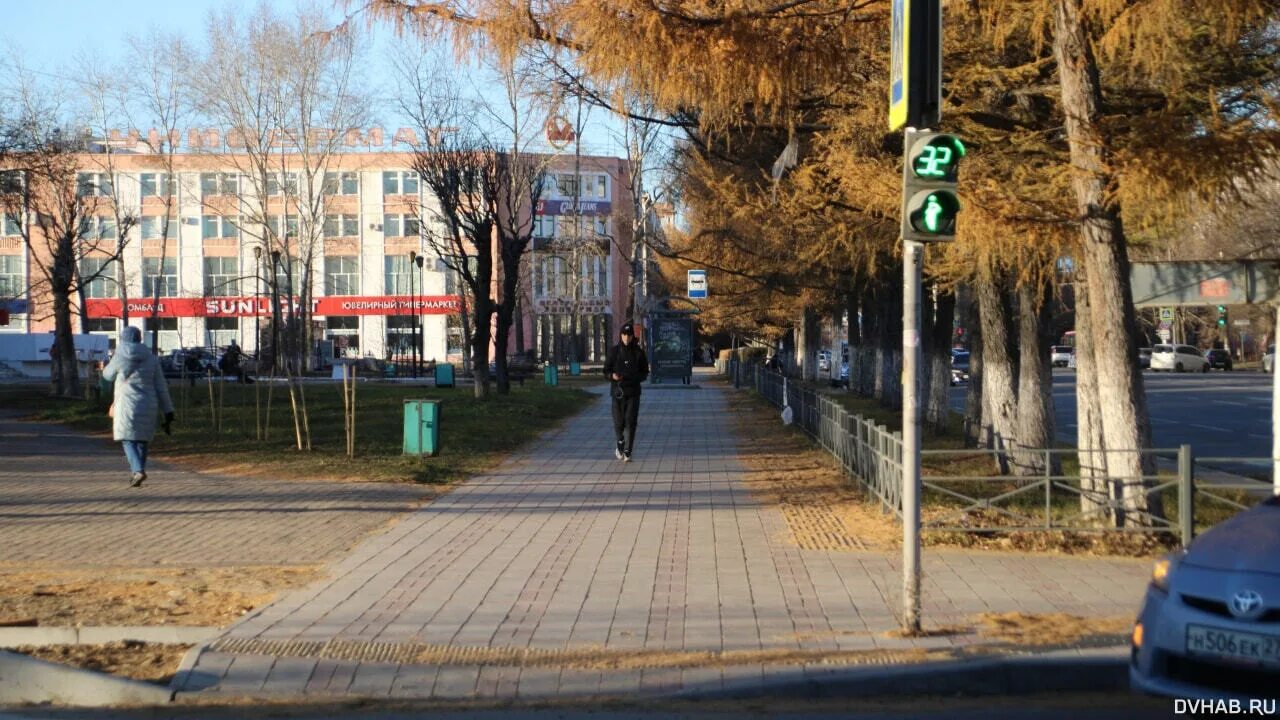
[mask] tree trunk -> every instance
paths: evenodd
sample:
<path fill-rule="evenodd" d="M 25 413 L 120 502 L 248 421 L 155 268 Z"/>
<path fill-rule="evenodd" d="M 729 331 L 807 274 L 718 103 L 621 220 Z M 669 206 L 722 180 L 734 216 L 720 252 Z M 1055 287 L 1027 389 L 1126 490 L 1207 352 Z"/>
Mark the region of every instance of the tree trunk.
<path fill-rule="evenodd" d="M 983 379 L 983 406 L 985 445 L 999 451 L 1012 450 L 1017 445 L 1017 404 L 1014 359 L 1011 352 L 1013 347 L 1009 324 L 1010 314 L 1007 306 L 1003 277 L 976 283 L 976 295 L 980 310 L 983 339 L 982 347 Z M 996 456 L 1002 473 L 1007 471 L 1007 457 L 1003 454 Z"/>
<path fill-rule="evenodd" d="M 1046 282 L 1043 286 L 1023 285 L 1017 291 L 1019 309 L 1018 318 L 1019 341 L 1018 444 L 1029 451 L 1019 453 L 1017 457 L 1017 472 L 1022 475 L 1041 475 L 1048 469 L 1055 475 L 1061 474 L 1060 456 L 1036 450 L 1051 448 L 1055 445 L 1054 405 L 1051 368 L 1049 357 L 1052 344 L 1052 286 Z"/>
<path fill-rule="evenodd" d="M 969 378 L 967 387 L 964 425 L 965 431 L 965 446 L 970 447 L 981 447 L 985 442 L 983 435 L 984 419 L 983 383 L 984 377 L 983 352 L 983 335 L 981 331 L 981 315 L 979 306 L 970 290 L 966 305 L 965 315 L 966 329 L 968 333 L 969 365 Z"/>
<path fill-rule="evenodd" d="M 54 397 L 77 398 L 82 396 L 82 390 L 71 322 L 70 297 L 68 290 L 55 287 L 52 292 L 55 323 L 55 335 L 51 357 L 51 390 Z"/>
<path fill-rule="evenodd" d="M 488 363 L 490 350 L 492 306 L 488 297 L 476 298 L 475 307 L 475 323 L 471 349 L 474 383 L 474 397 L 481 399 L 487 398 L 489 393 L 489 380 Z"/>
<path fill-rule="evenodd" d="M 1135 359 L 1137 348 L 1126 241 L 1114 192 L 1115 178 L 1109 167 L 1106 141 L 1098 125 L 1101 103 L 1100 76 L 1083 14 L 1082 0 L 1055 0 L 1055 46 L 1069 146 L 1074 172 L 1072 180 L 1080 216 L 1082 253 L 1088 282 L 1092 343 L 1099 398 L 1108 398 L 1101 406 L 1102 434 L 1108 449 L 1107 468 L 1109 477 L 1122 483 L 1125 513 L 1122 524 L 1151 525 L 1154 518 L 1164 516 L 1159 496 L 1148 496 L 1145 476 L 1154 474 L 1154 458 L 1138 451 L 1150 446 L 1150 429 L 1142 378 Z"/>
<path fill-rule="evenodd" d="M 1077 271 L 1073 287 L 1075 304 L 1077 439 L 1081 489 L 1081 512 L 1088 518 L 1100 519 L 1109 524 L 1115 523 L 1109 504 L 1112 495 L 1107 477 L 1106 446 L 1102 435 L 1101 410 L 1093 351 L 1093 335 L 1088 292 L 1084 275 Z"/>
<path fill-rule="evenodd" d="M 945 433 L 951 412 L 950 404 L 951 372 L 951 342 L 956 308 L 955 295 L 938 292 L 934 303 L 930 326 L 924 337 L 929 359 L 928 391 L 926 395 L 926 421 L 937 435 Z"/>

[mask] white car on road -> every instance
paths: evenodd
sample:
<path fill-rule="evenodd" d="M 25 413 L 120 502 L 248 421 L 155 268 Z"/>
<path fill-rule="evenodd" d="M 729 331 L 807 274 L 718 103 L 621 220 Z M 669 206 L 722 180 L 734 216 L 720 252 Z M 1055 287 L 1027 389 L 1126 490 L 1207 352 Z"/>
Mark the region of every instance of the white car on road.
<path fill-rule="evenodd" d="M 1261 359 L 1261 370 L 1265 373 L 1271 373 L 1274 368 L 1275 345 L 1270 345 Z"/>
<path fill-rule="evenodd" d="M 1202 352 L 1192 346 L 1182 345 L 1156 344 L 1152 349 L 1150 368 L 1153 371 L 1194 372 L 1209 372 L 1209 362 Z"/>

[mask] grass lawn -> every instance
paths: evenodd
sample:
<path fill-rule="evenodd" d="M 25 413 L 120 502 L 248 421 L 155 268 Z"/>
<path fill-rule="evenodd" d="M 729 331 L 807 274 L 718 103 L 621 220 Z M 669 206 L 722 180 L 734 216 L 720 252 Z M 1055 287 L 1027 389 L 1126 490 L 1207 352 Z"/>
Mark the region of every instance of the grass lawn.
<path fill-rule="evenodd" d="M 157 459 L 199 469 L 291 479 L 326 479 L 452 483 L 493 467 L 510 451 L 535 439 L 540 433 L 582 410 L 595 396 L 574 387 L 548 388 L 537 380 L 514 386 L 509 396 L 492 395 L 487 401 L 476 401 L 469 387 L 446 389 L 367 382 L 358 382 L 355 457 L 346 457 L 343 404 L 340 381 L 304 384 L 313 448 L 310 452 L 297 451 L 288 391 L 282 383 L 275 384 L 267 440 L 256 440 L 255 391 L 259 392 L 264 418 L 269 385 L 212 384 L 215 399 L 222 392 L 223 415 L 220 431 L 213 422 L 208 385 L 202 381 L 192 389 L 173 382 L 169 388 L 179 415 L 171 436 L 159 433 L 152 449 Z M 106 415 L 107 401 L 59 400 L 48 397 L 46 385 L 0 386 L 0 405 L 24 411 L 33 418 L 65 423 L 85 430 L 110 433 L 111 419 Z M 440 399 L 440 450 L 435 457 L 402 456 L 403 405 L 404 399 Z"/>

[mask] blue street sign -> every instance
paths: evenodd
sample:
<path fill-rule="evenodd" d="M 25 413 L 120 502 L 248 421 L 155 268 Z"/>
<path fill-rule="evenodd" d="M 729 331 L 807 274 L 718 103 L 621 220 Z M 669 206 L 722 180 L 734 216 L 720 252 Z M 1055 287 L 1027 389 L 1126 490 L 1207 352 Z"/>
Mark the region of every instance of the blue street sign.
<path fill-rule="evenodd" d="M 706 270 L 688 270 L 688 298 L 693 299 L 704 299 L 708 297 Z"/>

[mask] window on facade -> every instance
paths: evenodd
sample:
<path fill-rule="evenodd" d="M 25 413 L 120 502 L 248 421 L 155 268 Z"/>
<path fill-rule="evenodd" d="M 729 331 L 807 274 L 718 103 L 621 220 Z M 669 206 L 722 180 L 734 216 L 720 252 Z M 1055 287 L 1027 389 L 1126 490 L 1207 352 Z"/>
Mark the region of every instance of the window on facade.
<path fill-rule="evenodd" d="M 354 316 L 328 316 L 326 320 L 325 333 L 326 337 L 333 342 L 334 352 L 334 357 L 357 356 L 359 349 L 359 318 Z"/>
<path fill-rule="evenodd" d="M 283 178 L 283 188 L 286 195 L 291 196 L 297 196 L 298 192 L 298 174 L 295 172 L 285 172 Z M 282 186 L 280 174 L 272 173 L 267 176 L 267 194 L 270 196 L 276 196 L 281 194 Z"/>
<path fill-rule="evenodd" d="M 384 293 L 390 295 L 409 295 L 410 262 L 408 257 L 404 255 L 386 255 L 384 259 Z"/>
<path fill-rule="evenodd" d="M 77 197 L 100 196 L 112 196 L 114 191 L 110 173 L 77 173 Z"/>
<path fill-rule="evenodd" d="M 223 238 L 232 238 L 237 237 L 237 229 L 234 217 L 227 216 L 206 215 L 202 217 L 202 236 L 204 239 Z"/>
<path fill-rule="evenodd" d="M 117 238 L 117 226 L 114 218 L 95 216 L 85 216 L 81 218 L 80 231 L 80 236 L 87 239 L 110 240 Z"/>
<path fill-rule="evenodd" d="M 140 218 L 140 231 L 142 239 L 160 239 L 164 237 L 166 228 L 163 216 L 146 215 Z M 177 239 L 178 218 L 171 215 L 168 219 L 167 232 L 169 239 Z"/>
<path fill-rule="evenodd" d="M 18 194 L 22 192 L 23 186 L 23 175 L 21 171 L 15 170 L 5 170 L 0 172 L 0 194 Z"/>
<path fill-rule="evenodd" d="M 114 318 L 87 318 L 85 321 L 85 327 L 88 332 L 97 332 L 112 333 L 116 332 L 117 326 L 117 320 Z"/>
<path fill-rule="evenodd" d="M 549 215 L 537 215 L 534 217 L 533 232 L 533 237 L 540 238 L 555 238 L 555 216 Z"/>
<path fill-rule="evenodd" d="M 204 262 L 204 294 L 208 297 L 227 297 L 239 295 L 239 284 L 238 257 L 205 257 Z"/>
<path fill-rule="evenodd" d="M 609 293 L 608 284 L 608 258 L 594 255 L 582 257 L 580 278 L 582 286 L 582 297 L 607 297 Z"/>
<path fill-rule="evenodd" d="M 141 193 L 143 197 L 168 197 L 176 194 L 176 183 L 173 177 L 165 173 L 142 173 L 140 177 Z"/>
<path fill-rule="evenodd" d="M 266 225 L 274 236 L 278 238 L 283 236 L 281 228 L 281 216 L 277 215 L 266 215 Z M 298 236 L 299 220 L 296 215 L 291 215 L 287 217 L 286 225 L 288 238 L 295 238 Z"/>
<path fill-rule="evenodd" d="M 418 193 L 419 185 L 419 179 L 417 173 L 413 171 L 383 171 L 383 189 L 384 195 L 414 195 Z"/>
<path fill-rule="evenodd" d="M 328 172 L 324 173 L 323 190 L 324 195 L 357 195 L 359 188 L 358 172 Z"/>
<path fill-rule="evenodd" d="M 420 234 L 421 226 L 420 218 L 411 214 L 385 214 L 383 218 L 383 231 L 385 236 L 392 237 L 416 237 Z"/>
<path fill-rule="evenodd" d="M 301 291 L 301 273 L 302 265 L 298 258 L 282 254 L 275 268 L 275 277 L 277 292 L 283 294 L 291 291 L 295 295 Z"/>
<path fill-rule="evenodd" d="M 386 343 L 387 353 L 389 357 L 407 356 L 411 354 L 414 344 L 416 321 L 419 319 L 415 316 L 394 316 L 386 316 Z"/>
<path fill-rule="evenodd" d="M 118 263 L 110 258 L 91 257 L 80 259 L 80 272 L 81 282 L 85 283 L 85 297 L 97 299 L 118 297 L 118 292 L 116 283 Z"/>
<path fill-rule="evenodd" d="M 556 186 L 556 191 L 560 196 L 567 197 L 573 197 L 576 195 L 578 186 L 578 179 L 576 175 L 570 174 L 559 174 L 555 176 Z"/>
<path fill-rule="evenodd" d="M 0 299 L 14 298 L 25 295 L 25 286 L 23 268 L 23 257 L 18 255 L 0 255 Z"/>
<path fill-rule="evenodd" d="M 239 332 L 239 319 L 234 317 L 210 317 L 205 319 L 208 344 L 215 347 L 229 346 L 232 340 L 238 340 Z"/>
<path fill-rule="evenodd" d="M 359 295 L 358 257 L 325 256 L 325 295 Z"/>
<path fill-rule="evenodd" d="M 222 195 L 237 195 L 239 190 L 239 176 L 234 173 L 200 173 L 201 196 Z"/>
<path fill-rule="evenodd" d="M 323 232 L 326 237 L 355 237 L 359 235 L 359 216 L 354 214 L 331 214 L 324 216 Z"/>
<path fill-rule="evenodd" d="M 17 236 L 21 235 L 21 227 L 19 219 L 16 215 L 6 212 L 0 219 L 0 234 L 7 236 Z"/>
<path fill-rule="evenodd" d="M 143 283 L 143 296 L 148 297 L 155 297 L 157 293 L 161 297 L 176 297 L 178 293 L 177 259 L 173 257 L 162 258 L 152 257 L 144 257 L 142 261 Z"/>

